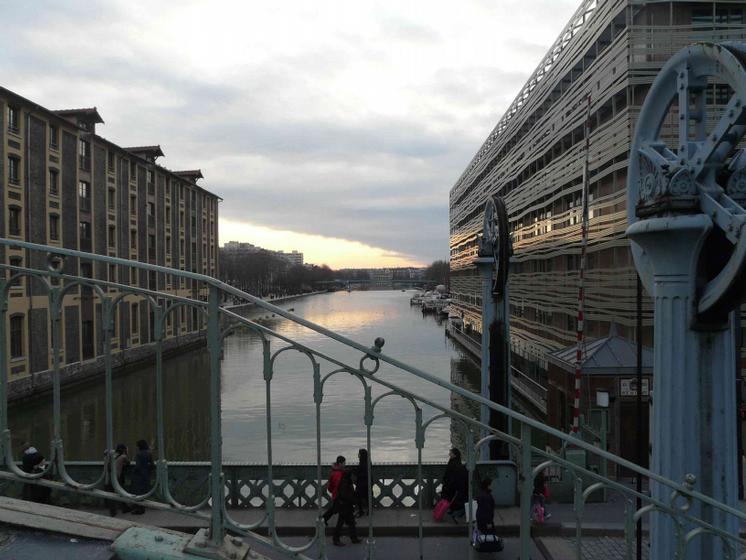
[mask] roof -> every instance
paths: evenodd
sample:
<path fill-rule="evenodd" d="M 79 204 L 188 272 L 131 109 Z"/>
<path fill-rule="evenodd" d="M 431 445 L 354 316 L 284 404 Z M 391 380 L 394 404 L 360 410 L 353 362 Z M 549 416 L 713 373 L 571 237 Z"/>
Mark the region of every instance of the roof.
<path fill-rule="evenodd" d="M 617 334 L 616 327 L 613 323 L 608 337 L 592 340 L 586 344 L 581 366 L 584 374 L 595 375 L 608 375 L 631 374 L 636 373 L 637 353 L 637 344 Z M 547 354 L 548 361 L 567 371 L 574 371 L 577 346 L 573 345 Z M 642 353 L 643 374 L 653 374 L 653 348 L 643 346 Z"/>
<path fill-rule="evenodd" d="M 160 145 L 152 145 L 150 146 L 146 146 L 126 147 L 122 148 L 127 151 L 137 155 L 141 155 L 147 158 L 151 158 L 154 160 L 158 157 L 164 157 L 165 155 L 161 149 Z"/>
<path fill-rule="evenodd" d="M 63 117 L 73 116 L 74 117 L 84 117 L 84 120 L 88 120 L 95 123 L 104 123 L 104 121 L 98 112 L 96 106 L 89 108 L 78 108 L 58 110 L 52 111 L 57 115 Z"/>
<path fill-rule="evenodd" d="M 198 179 L 203 179 L 204 177 L 200 169 L 196 169 L 194 170 L 190 170 L 172 171 L 172 173 L 178 176 L 188 178 L 194 182 Z"/>

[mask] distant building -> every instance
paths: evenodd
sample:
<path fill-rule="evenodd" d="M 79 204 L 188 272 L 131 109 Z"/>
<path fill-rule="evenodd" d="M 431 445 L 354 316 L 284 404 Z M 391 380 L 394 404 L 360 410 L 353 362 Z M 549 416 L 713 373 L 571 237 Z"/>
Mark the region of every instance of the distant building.
<path fill-rule="evenodd" d="M 223 245 L 223 249 L 228 252 L 232 254 L 239 254 L 256 253 L 262 251 L 263 249 L 252 244 L 247 242 L 229 241 Z"/>
<path fill-rule="evenodd" d="M 382 268 L 380 269 L 372 269 L 369 271 L 370 281 L 371 287 L 391 287 L 393 283 L 393 279 L 394 277 L 392 269 L 388 268 Z"/>
<path fill-rule="evenodd" d="M 293 252 L 288 253 L 281 251 L 276 251 L 272 253 L 277 256 L 286 260 L 293 265 L 298 265 L 302 266 L 304 263 L 304 254 L 295 250 L 291 251 Z"/>

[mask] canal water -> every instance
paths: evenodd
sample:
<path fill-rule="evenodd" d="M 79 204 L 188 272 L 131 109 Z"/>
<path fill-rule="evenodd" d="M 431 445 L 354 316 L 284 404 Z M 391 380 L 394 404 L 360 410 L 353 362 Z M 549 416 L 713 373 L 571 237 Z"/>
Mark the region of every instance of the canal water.
<path fill-rule="evenodd" d="M 451 340 L 445 337 L 443 324 L 408 304 L 412 291 L 346 291 L 309 296 L 282 305 L 297 314 L 370 347 L 376 337 L 384 337 L 386 354 L 473 391 L 479 391 L 479 367 Z M 259 336 L 246 328 L 225 339 L 222 367 L 223 460 L 264 463 L 267 459 L 266 391 L 262 373 L 262 344 Z M 206 350 L 196 350 L 175 356 L 164 362 L 166 455 L 169 460 L 206 460 L 209 456 L 209 374 Z M 315 414 L 311 365 L 307 357 L 295 351 L 285 351 L 276 358 L 271 388 L 273 461 L 277 463 L 303 463 L 316 461 Z M 332 376 L 325 385 L 321 416 L 323 462 L 330 463 L 339 454 L 356 459 L 357 450 L 365 445 L 363 390 L 360 381 L 345 373 Z M 62 390 L 62 429 L 67 460 L 100 460 L 105 448 L 104 396 L 103 379 Z M 144 366 L 118 375 L 114 380 L 114 440 L 132 447 L 139 438 L 156 443 L 154 366 Z M 376 404 L 371 455 L 375 461 L 415 461 L 417 456 L 414 440 L 415 413 L 411 402 L 397 396 L 386 396 Z M 51 396 L 13 406 L 8 414 L 16 452 L 22 441 L 32 441 L 45 455 L 52 428 Z M 361 354 L 287 320 L 263 312 L 250 315 L 278 333 L 355 366 L 360 362 Z M 464 399 L 384 364 L 376 375 L 438 404 L 477 417 L 479 409 Z M 445 462 L 450 445 L 462 445 L 463 437 L 459 424 L 441 418 L 428 427 L 423 459 Z M 335 365 L 320 361 L 322 376 L 336 369 Z M 422 416 L 426 421 L 438 413 L 425 405 Z M 271 341 L 273 353 L 287 345 L 276 339 Z M 373 397 L 382 395 L 388 390 L 374 385 Z"/>

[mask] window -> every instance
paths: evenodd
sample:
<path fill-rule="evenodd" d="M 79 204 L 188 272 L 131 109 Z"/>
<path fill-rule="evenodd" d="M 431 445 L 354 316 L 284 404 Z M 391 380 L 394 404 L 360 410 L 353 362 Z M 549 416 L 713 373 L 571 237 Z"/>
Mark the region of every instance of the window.
<path fill-rule="evenodd" d="M 113 211 L 114 209 L 115 211 L 116 203 L 116 192 L 114 188 L 109 188 L 108 191 L 108 209 Z"/>
<path fill-rule="evenodd" d="M 136 195 L 130 195 L 130 215 L 135 216 L 137 215 L 137 199 Z"/>
<path fill-rule="evenodd" d="M 90 184 L 85 181 L 79 181 L 79 190 L 80 210 L 85 211 L 90 211 Z"/>
<path fill-rule="evenodd" d="M 80 232 L 80 236 L 81 240 L 91 240 L 91 226 L 90 222 L 82 221 L 79 224 Z"/>
<path fill-rule="evenodd" d="M 157 275 L 155 271 L 149 271 L 148 274 L 148 288 L 152 290 L 157 290 Z"/>
<path fill-rule="evenodd" d="M 117 280 L 117 265 L 113 264 L 109 264 L 108 267 L 108 278 L 109 282 L 116 282 Z"/>
<path fill-rule="evenodd" d="M 139 331 L 139 303 L 132 303 L 131 308 L 131 331 L 132 335 L 137 335 Z"/>
<path fill-rule="evenodd" d="M 137 286 L 138 284 L 138 270 L 133 268 L 130 268 L 130 285 L 133 286 Z"/>
<path fill-rule="evenodd" d="M 109 225 L 108 228 L 108 244 L 109 248 L 115 248 L 116 246 L 116 227 L 113 225 Z"/>
<path fill-rule="evenodd" d="M 50 194 L 55 195 L 59 195 L 59 174 L 58 170 L 54 169 L 49 169 L 49 190 Z"/>
<path fill-rule="evenodd" d="M 86 170 L 90 170 L 90 144 L 87 140 L 79 139 L 79 164 L 81 169 Z"/>
<path fill-rule="evenodd" d="M 148 256 L 151 260 L 156 258 L 156 250 L 155 235 L 148 235 Z"/>
<path fill-rule="evenodd" d="M 155 204 L 152 202 L 147 202 L 147 225 L 150 227 L 155 227 Z"/>
<path fill-rule="evenodd" d="M 90 262 L 86 261 L 87 262 L 81 262 L 80 265 L 80 276 L 86 278 L 92 278 L 92 265 Z"/>
<path fill-rule="evenodd" d="M 20 183 L 20 158 L 13 156 L 8 156 L 8 181 L 12 184 L 16 184 L 16 185 Z"/>
<path fill-rule="evenodd" d="M 49 144 L 52 149 L 57 149 L 59 145 L 59 131 L 57 126 L 50 124 L 49 131 Z"/>
<path fill-rule="evenodd" d="M 8 231 L 9 235 L 20 236 L 21 232 L 21 211 L 19 207 L 15 206 L 10 206 L 8 210 Z"/>
<path fill-rule="evenodd" d="M 112 149 L 107 152 L 107 165 L 108 169 L 110 172 L 114 172 L 115 168 L 115 154 Z"/>
<path fill-rule="evenodd" d="M 50 240 L 57 241 L 59 240 L 59 214 L 49 214 L 49 234 Z"/>
<path fill-rule="evenodd" d="M 130 245 L 131 249 L 135 250 L 137 247 L 137 231 L 131 228 L 130 233 Z"/>
<path fill-rule="evenodd" d="M 9 264 L 12 266 L 21 267 L 23 262 L 22 257 L 17 256 L 13 256 L 9 258 Z M 22 286 L 21 277 L 17 277 L 12 281 L 11 286 L 16 287 Z M 11 271 L 11 275 L 13 274 Z"/>
<path fill-rule="evenodd" d="M 8 106 L 8 128 L 10 131 L 17 132 L 19 131 L 20 116 L 20 112 L 18 108 L 10 106 Z"/>
<path fill-rule="evenodd" d="M 148 183 L 152 183 L 153 181 L 153 171 L 149 169 L 147 171 L 147 181 Z"/>
<path fill-rule="evenodd" d="M 172 224 L 171 223 L 171 210 L 170 206 L 166 206 L 165 209 L 165 223 L 168 225 Z"/>
<path fill-rule="evenodd" d="M 171 238 L 170 236 L 166 236 L 165 239 L 165 250 L 166 254 L 170 254 L 171 252 Z"/>
<path fill-rule="evenodd" d="M 24 319 L 23 315 L 13 315 L 10 319 L 10 352 L 11 358 L 21 358 L 24 354 Z"/>
<path fill-rule="evenodd" d="M 137 175 L 137 166 L 136 162 L 132 161 L 130 163 L 130 181 L 136 181 Z"/>

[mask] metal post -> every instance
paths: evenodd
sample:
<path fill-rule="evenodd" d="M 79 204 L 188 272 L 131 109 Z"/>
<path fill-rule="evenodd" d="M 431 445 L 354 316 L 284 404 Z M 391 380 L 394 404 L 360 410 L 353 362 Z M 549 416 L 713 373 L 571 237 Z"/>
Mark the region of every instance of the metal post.
<path fill-rule="evenodd" d="M 422 450 L 424 446 L 424 433 L 422 423 L 422 411 L 419 407 L 415 409 L 416 423 L 415 442 L 417 449 L 417 480 L 418 524 L 418 545 L 419 559 L 423 560 L 424 556 L 423 551 L 423 543 L 424 539 L 423 526 L 423 513 L 422 494 L 423 490 L 422 469 Z"/>
<path fill-rule="evenodd" d="M 59 457 L 62 445 L 61 428 L 61 396 L 60 373 L 60 319 L 62 307 L 60 299 L 60 288 L 55 287 L 50 290 L 50 312 L 52 325 L 53 383 L 53 442 L 54 456 L 51 461 L 56 461 Z"/>
<path fill-rule="evenodd" d="M 364 420 L 366 427 L 366 442 L 368 454 L 368 463 L 367 467 L 368 473 L 368 535 L 366 543 L 367 547 L 367 560 L 374 560 L 375 552 L 375 540 L 373 534 L 373 513 L 374 509 L 372 487 L 373 482 L 372 478 L 372 464 L 371 431 L 374 417 L 372 403 L 372 394 L 371 387 L 366 384 L 364 400 L 365 404 Z"/>
<path fill-rule="evenodd" d="M 521 423 L 521 468 L 522 484 L 520 500 L 521 505 L 520 524 L 520 543 L 521 549 L 520 560 L 530 560 L 531 528 L 531 519 L 530 517 L 531 499 L 533 484 L 532 453 L 531 448 L 531 427 L 525 423 Z"/>
<path fill-rule="evenodd" d="M 637 431 L 638 435 L 637 444 L 637 465 L 644 465 L 643 457 L 646 452 L 645 448 L 647 443 L 649 445 L 650 435 L 648 430 L 648 440 L 646 443 L 640 435 L 644 432 L 642 424 L 643 423 L 642 400 L 642 362 L 643 350 L 642 346 L 643 342 L 642 333 L 642 283 L 638 274 L 636 285 L 636 347 L 637 389 L 636 407 L 637 405 Z M 642 560 L 642 516 L 637 520 L 636 535 L 636 556 L 637 560 Z M 640 496 L 642 492 L 642 479 L 639 473 L 636 477 L 636 489 L 638 493 L 636 500 L 636 509 L 639 510 L 642 506 L 642 500 Z"/>
<path fill-rule="evenodd" d="M 314 397 L 316 416 L 316 442 L 317 470 L 316 474 L 317 480 L 316 496 L 317 500 L 317 510 L 318 516 L 317 521 L 318 529 L 317 533 L 319 558 L 325 558 L 326 533 L 325 526 L 322 519 L 323 511 L 322 463 L 321 446 L 321 405 L 323 398 L 323 389 L 321 381 L 319 364 L 314 362 L 313 367 Z"/>
<path fill-rule="evenodd" d="M 712 226 L 710 218 L 700 215 L 650 219 L 630 226 L 628 236 L 648 253 L 654 272 L 654 337 L 655 403 L 653 409 L 652 471 L 682 483 L 690 472 L 697 477 L 697 490 L 732 507 L 737 507 L 735 490 L 737 483 L 735 454 L 721 448 L 720 442 L 735 442 L 735 400 L 732 387 L 733 374 L 723 375 L 733 369 L 733 338 L 726 323 L 708 325 L 707 330 L 697 330 L 696 318 L 692 313 L 696 303 L 693 275 L 704 241 Z M 654 512 L 650 519 L 651 558 L 674 558 L 677 550 L 676 533 L 670 516 Z M 722 556 L 723 543 L 706 535 L 689 544 L 686 558 L 717 558 Z M 735 519 L 694 503 L 688 513 L 737 535 L 738 526 Z M 651 496 L 667 503 L 670 499 L 671 489 L 651 482 Z"/>
<path fill-rule="evenodd" d="M 6 451 L 3 447 L 5 440 L 5 432 L 8 428 L 7 415 L 7 371 L 9 354 L 8 350 L 6 334 L 6 329 L 8 298 L 7 282 L 3 277 L 0 280 L 0 313 L 0 437 L 0 464 L 5 464 Z"/>
<path fill-rule="evenodd" d="M 210 368 L 210 385 L 211 471 L 211 494 L 212 502 L 209 540 L 211 545 L 217 548 L 223 545 L 224 537 L 224 511 L 223 504 L 224 496 L 222 470 L 221 382 L 220 356 L 222 343 L 219 316 L 219 292 L 217 286 L 211 285 L 209 289 L 207 334 Z"/>
<path fill-rule="evenodd" d="M 104 349 L 105 383 L 106 445 L 106 452 L 109 459 L 108 463 L 109 471 L 108 475 L 110 484 L 113 486 L 116 475 L 116 467 L 114 459 L 113 426 L 113 392 L 112 369 L 111 343 L 112 333 L 112 301 L 110 297 L 106 297 L 102 304 L 102 313 L 104 332 Z"/>
<path fill-rule="evenodd" d="M 273 373 L 270 349 L 270 342 L 267 340 L 263 340 L 263 375 L 265 382 L 265 394 L 267 445 L 267 479 L 268 489 L 267 498 L 265 504 L 268 522 L 268 527 L 269 535 L 275 543 L 276 541 L 274 510 L 275 506 L 273 470 L 272 447 L 272 429 L 271 406 L 271 382 Z"/>
<path fill-rule="evenodd" d="M 481 350 L 481 378 L 480 395 L 485 398 L 490 398 L 490 334 L 491 328 L 495 321 L 495 303 L 492 291 L 492 277 L 494 258 L 489 257 L 478 260 L 477 264 L 482 278 L 482 327 Z M 480 419 L 483 425 L 490 425 L 490 409 L 483 403 L 480 407 Z M 489 446 L 482 446 L 480 453 L 482 462 L 490 459 Z M 480 439 L 487 436 L 486 430 L 482 429 Z"/>

